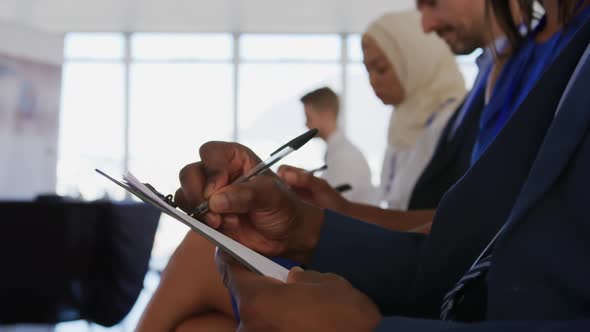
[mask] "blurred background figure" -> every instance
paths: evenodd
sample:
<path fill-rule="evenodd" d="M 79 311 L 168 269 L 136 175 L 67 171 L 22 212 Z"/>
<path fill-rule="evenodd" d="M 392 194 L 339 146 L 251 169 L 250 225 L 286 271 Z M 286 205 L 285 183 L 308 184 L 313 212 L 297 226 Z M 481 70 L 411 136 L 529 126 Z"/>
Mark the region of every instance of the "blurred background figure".
<path fill-rule="evenodd" d="M 306 120 L 306 126 L 311 129 L 315 127 L 319 131 L 318 136 L 326 143 L 325 164 L 326 168 L 321 175 L 333 188 L 349 184 L 352 189 L 344 192 L 343 196 L 354 202 L 373 204 L 377 203 L 376 191 L 371 182 L 371 171 L 364 155 L 346 136 L 339 126 L 340 101 L 338 95 L 327 86 L 308 93 L 301 98 L 304 108 Z"/>
<path fill-rule="evenodd" d="M 447 122 L 461 103 L 466 94 L 465 83 L 455 59 L 447 45 L 437 36 L 424 34 L 420 27 L 420 16 L 417 11 L 388 13 L 371 24 L 363 36 L 362 43 L 365 63 L 374 92 L 384 104 L 393 106 L 387 139 L 388 143 L 381 175 L 381 195 L 388 209 L 406 210 L 416 183 L 433 155 L 441 133 Z"/>

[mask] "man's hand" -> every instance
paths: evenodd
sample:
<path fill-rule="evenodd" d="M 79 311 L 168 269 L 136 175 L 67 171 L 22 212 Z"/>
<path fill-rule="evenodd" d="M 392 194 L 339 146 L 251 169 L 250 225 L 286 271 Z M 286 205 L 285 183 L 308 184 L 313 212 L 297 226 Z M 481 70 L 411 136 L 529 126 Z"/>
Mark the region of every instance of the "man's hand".
<path fill-rule="evenodd" d="M 323 212 L 319 209 L 303 202 L 270 170 L 246 183 L 230 184 L 236 179 L 258 164 L 260 160 L 252 151 L 241 145 L 234 143 L 211 142 L 202 146 L 200 150 L 201 162 L 185 166 L 180 173 L 181 188 L 176 192 L 175 200 L 179 207 L 188 213 L 192 213 L 197 206 L 205 200 L 209 201 L 209 212 L 200 217 L 209 225 L 239 242 L 263 254 L 271 256 L 282 256 L 304 263 L 310 256 L 317 241 L 323 218 Z"/>
<path fill-rule="evenodd" d="M 296 331 L 324 332 L 337 331 L 371 332 L 376 328 L 381 319 L 381 314 L 375 304 L 365 295 L 356 289 L 344 279 L 335 275 L 302 270 L 298 268 L 291 269 L 287 284 L 253 273 L 245 268 L 228 255 L 218 250 L 216 257 L 217 265 L 223 277 L 224 283 L 236 298 L 239 308 L 240 320 L 239 332 L 269 331 L 285 332 Z"/>
<path fill-rule="evenodd" d="M 278 169 L 278 174 L 286 184 L 288 184 L 299 196 L 302 199 L 321 208 L 325 208 L 340 212 L 345 213 L 351 203 L 343 197 L 340 193 L 333 188 L 324 180 L 313 175 L 302 169 L 290 166 L 284 165 Z"/>

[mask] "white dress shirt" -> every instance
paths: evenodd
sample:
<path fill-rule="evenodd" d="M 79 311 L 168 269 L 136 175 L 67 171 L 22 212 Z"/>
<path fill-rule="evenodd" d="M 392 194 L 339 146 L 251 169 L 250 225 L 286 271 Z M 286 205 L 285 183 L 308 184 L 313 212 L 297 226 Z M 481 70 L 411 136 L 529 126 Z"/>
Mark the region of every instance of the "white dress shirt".
<path fill-rule="evenodd" d="M 390 146 L 386 150 L 381 177 L 381 199 L 387 208 L 397 210 L 407 210 L 413 190 L 419 178 L 430 161 L 438 144 L 440 136 L 454 110 L 449 110 L 437 113 L 436 117 L 430 122 L 415 145 L 409 148 L 400 150 Z"/>
<path fill-rule="evenodd" d="M 336 130 L 327 140 L 327 146 L 325 162 L 328 167 L 322 176 L 330 185 L 334 187 L 345 184 L 351 184 L 352 190 L 343 194 L 346 198 L 354 202 L 370 204 L 376 204 L 378 200 L 378 194 L 371 181 L 371 172 L 368 163 L 360 150 L 349 141 L 342 131 Z"/>

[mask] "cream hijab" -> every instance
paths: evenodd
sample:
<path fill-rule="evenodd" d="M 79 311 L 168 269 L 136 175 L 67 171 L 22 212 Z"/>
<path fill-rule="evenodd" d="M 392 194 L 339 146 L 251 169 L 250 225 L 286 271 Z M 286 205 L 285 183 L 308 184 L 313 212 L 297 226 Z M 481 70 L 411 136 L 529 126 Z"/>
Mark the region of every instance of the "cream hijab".
<path fill-rule="evenodd" d="M 462 101 L 466 94 L 465 83 L 454 56 L 444 41 L 432 34 L 424 34 L 420 24 L 420 14 L 414 11 L 388 13 L 384 15 L 370 25 L 365 34 L 373 38 L 385 54 L 394 67 L 405 93 L 405 99 L 402 104 L 396 106 L 390 120 L 389 135 L 389 145 L 398 149 L 411 148 L 419 138 L 424 130 L 429 119 L 437 112 L 449 111 L 453 112 Z"/>

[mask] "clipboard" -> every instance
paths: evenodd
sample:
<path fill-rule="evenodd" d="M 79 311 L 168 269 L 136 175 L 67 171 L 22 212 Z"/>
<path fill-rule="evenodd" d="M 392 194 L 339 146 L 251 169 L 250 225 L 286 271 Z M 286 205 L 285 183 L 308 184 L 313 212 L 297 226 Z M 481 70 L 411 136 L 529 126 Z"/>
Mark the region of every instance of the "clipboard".
<path fill-rule="evenodd" d="M 163 195 L 150 185 L 139 181 L 132 173 L 128 172 L 124 174 L 122 179 L 115 178 L 96 168 L 96 172 L 126 190 L 146 203 L 151 205 L 157 208 L 161 211 L 187 226 L 193 231 L 199 234 L 215 245 L 223 250 L 251 270 L 262 275 L 286 282 L 289 271 L 285 268 L 266 257 L 245 246 L 210 227 L 203 222 L 185 213 L 176 207 L 172 195 Z"/>

